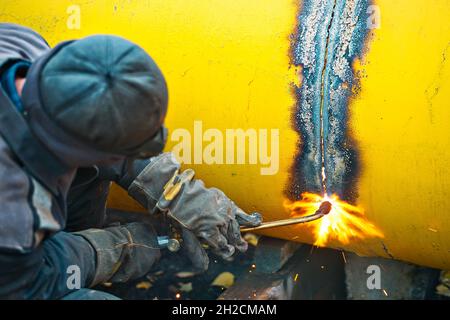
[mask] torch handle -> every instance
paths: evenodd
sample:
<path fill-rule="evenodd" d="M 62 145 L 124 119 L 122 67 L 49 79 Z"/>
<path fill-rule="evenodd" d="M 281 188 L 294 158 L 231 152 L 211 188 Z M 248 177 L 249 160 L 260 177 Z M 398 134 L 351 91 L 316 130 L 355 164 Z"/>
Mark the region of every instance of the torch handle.
<path fill-rule="evenodd" d="M 325 215 L 322 213 L 316 213 L 311 215 L 301 217 L 285 219 L 283 220 L 272 221 L 263 223 L 261 225 L 254 227 L 243 227 L 239 230 L 242 232 L 256 231 L 260 230 L 273 228 L 291 225 L 296 224 L 300 224 L 305 223 L 319 219 Z"/>

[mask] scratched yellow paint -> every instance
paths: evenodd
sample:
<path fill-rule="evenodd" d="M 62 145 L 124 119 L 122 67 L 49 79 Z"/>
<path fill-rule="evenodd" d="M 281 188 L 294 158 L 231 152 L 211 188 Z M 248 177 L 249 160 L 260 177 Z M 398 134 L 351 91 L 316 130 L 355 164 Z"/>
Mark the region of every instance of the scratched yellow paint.
<path fill-rule="evenodd" d="M 216 128 L 222 131 L 229 128 L 276 128 L 280 130 L 280 162 L 278 174 L 262 177 L 259 165 L 192 165 L 207 185 L 220 187 L 244 209 L 261 211 L 267 220 L 286 218 L 287 214 L 283 208 L 283 192 L 289 181 L 290 169 L 297 151 L 299 137 L 291 127 L 291 113 L 295 102 L 290 83 L 299 81 L 298 71 L 289 64 L 290 36 L 297 25 L 296 17 L 300 4 L 292 0 L 200 1 L 191 0 L 129 1 L 77 1 L 81 11 L 81 30 L 67 29 L 67 8 L 74 3 L 65 0 L 21 1 L 3 0 L 0 4 L 0 20 L 21 23 L 35 28 L 53 45 L 62 40 L 77 38 L 96 33 L 111 33 L 123 36 L 138 43 L 152 55 L 166 75 L 170 93 L 169 113 L 167 124 L 170 129 L 185 128 L 192 131 L 194 120 L 202 120 L 204 128 Z M 368 218 L 386 233 L 383 242 L 377 239 L 355 242 L 343 248 L 365 255 L 393 256 L 397 259 L 450 270 L 450 216 L 446 209 L 450 207 L 450 106 L 449 69 L 446 59 L 449 50 L 450 32 L 447 20 L 450 13 L 450 4 L 443 0 L 428 2 L 417 0 L 380 1 L 381 27 L 375 31 L 364 60 L 355 63 L 355 68 L 362 73 L 360 93 L 350 101 L 351 116 L 350 125 L 359 148 L 362 168 L 358 184 L 358 204 L 365 208 Z M 312 242 L 311 235 L 303 228 L 287 227 L 266 233 L 277 237 Z M 140 208 L 115 187 L 110 206 L 128 209 Z M 341 246 L 332 242 L 333 247 Z"/>
<path fill-rule="evenodd" d="M 390 254 L 396 258 L 442 268 L 450 268 L 450 162 L 450 70 L 448 60 L 450 53 L 450 27 L 448 20 L 450 13 L 450 3 L 446 1 L 384 1 L 377 1 L 381 14 L 381 28 L 376 30 L 364 62 L 358 67 L 367 77 L 362 78 L 360 95 L 353 99 L 351 105 L 351 127 L 358 142 L 362 161 L 362 170 L 358 185 L 359 199 L 369 216 L 385 233 L 385 244 Z"/>

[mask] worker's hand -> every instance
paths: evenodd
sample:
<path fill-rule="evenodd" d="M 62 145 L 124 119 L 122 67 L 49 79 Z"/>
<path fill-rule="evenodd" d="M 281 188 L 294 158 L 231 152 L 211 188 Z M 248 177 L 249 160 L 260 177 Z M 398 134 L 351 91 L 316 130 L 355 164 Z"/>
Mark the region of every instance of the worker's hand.
<path fill-rule="evenodd" d="M 91 245 L 96 253 L 96 271 L 90 287 L 104 282 L 125 282 L 131 279 L 136 279 L 148 273 L 156 261 L 160 258 L 161 254 L 157 242 L 156 233 L 150 225 L 142 223 L 130 223 L 124 225 L 102 229 L 89 229 L 84 231 L 73 233 L 85 238 Z"/>
<path fill-rule="evenodd" d="M 170 206 L 168 211 L 168 215 L 178 222 L 182 227 L 193 232 L 198 237 L 205 242 L 212 251 L 219 256 L 225 259 L 229 259 L 237 250 L 244 253 L 247 249 L 247 242 L 241 237 L 240 226 L 240 221 L 243 225 L 250 226 L 255 226 L 261 224 L 261 219 L 260 215 L 254 214 L 250 216 L 245 213 L 239 208 L 221 191 L 215 188 L 206 188 L 201 180 L 193 180 L 185 185 L 180 193 Z"/>
<path fill-rule="evenodd" d="M 181 235 L 183 241 L 181 247 L 181 251 L 191 262 L 195 273 L 201 273 L 207 270 L 209 265 L 209 258 L 205 250 L 200 241 L 193 232 L 185 228 L 181 228 Z"/>
<path fill-rule="evenodd" d="M 191 232 L 205 243 L 216 254 L 225 259 L 230 259 L 236 250 L 242 252 L 247 250 L 247 242 L 241 237 L 240 226 L 258 226 L 262 221 L 261 216 L 256 213 L 248 215 L 239 208 L 221 191 L 215 188 L 206 188 L 201 180 L 193 179 L 186 182 L 178 193 L 166 208 L 167 214 L 175 220 L 182 228 Z M 165 153 L 155 158 L 130 185 L 129 193 L 142 204 L 152 211 L 162 194 L 165 185 L 181 167 L 171 153 Z M 183 172 L 178 177 L 183 180 Z"/>
<path fill-rule="evenodd" d="M 259 214 L 247 215 L 239 208 L 219 190 L 214 188 L 206 189 L 201 181 L 196 180 L 186 185 L 184 191 L 179 195 L 182 198 L 173 203 L 168 212 L 169 216 L 175 220 L 174 223 L 181 230 L 183 241 L 182 250 L 191 261 L 194 267 L 198 271 L 206 271 L 208 267 L 209 261 L 208 256 L 205 251 L 202 242 L 206 244 L 215 254 L 226 260 L 230 260 L 236 251 L 243 252 L 247 250 L 247 243 L 241 236 L 240 229 L 240 225 L 247 226 L 258 226 L 261 222 L 261 218 Z"/>
<path fill-rule="evenodd" d="M 244 253 L 247 249 L 247 242 L 241 236 L 239 221 L 247 226 L 253 226 L 261 224 L 261 217 L 256 214 L 250 216 L 246 214 L 239 208 L 221 191 L 215 188 L 206 188 L 201 180 L 194 180 L 187 183 L 182 190 L 169 207 L 168 215 L 180 224 L 183 228 L 191 231 L 199 238 L 205 242 L 214 253 L 224 259 L 230 259 L 236 250 Z"/>

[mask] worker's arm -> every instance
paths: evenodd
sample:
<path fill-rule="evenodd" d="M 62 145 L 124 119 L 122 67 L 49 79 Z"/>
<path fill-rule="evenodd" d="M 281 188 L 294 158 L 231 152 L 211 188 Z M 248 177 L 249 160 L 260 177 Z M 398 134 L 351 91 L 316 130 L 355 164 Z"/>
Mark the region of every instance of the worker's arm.
<path fill-rule="evenodd" d="M 150 162 L 156 158 L 141 159 L 127 158 L 110 165 L 99 166 L 99 178 L 102 180 L 106 180 L 113 181 L 126 191 L 127 191 L 131 184 Z"/>
<path fill-rule="evenodd" d="M 76 289 L 90 287 L 107 281 L 114 282 L 123 282 L 143 276 L 148 273 L 153 265 L 160 258 L 160 251 L 157 245 L 155 232 L 151 226 L 141 223 L 133 223 L 104 229 L 91 229 L 75 233 L 59 232 L 45 240 L 35 248 L 26 253 L 12 250 L 0 250 L 0 299 L 59 299 Z"/>
<path fill-rule="evenodd" d="M 73 272 L 73 268 L 68 268 L 71 266 L 77 266 L 80 271 L 80 283 L 81 287 L 86 287 L 93 279 L 95 272 L 95 252 L 87 240 L 79 236 L 63 232 L 58 232 L 53 236 L 45 240 L 35 248 L 25 253 L 12 250 L 0 250 L 0 299 L 57 299 L 73 291 L 67 285 L 67 279 Z"/>
<path fill-rule="evenodd" d="M 261 223 L 261 216 L 257 214 L 248 215 L 238 207 L 221 191 L 215 188 L 206 188 L 200 179 L 189 179 L 167 208 L 169 215 L 182 229 L 184 243 L 182 247 L 186 250 L 187 255 L 192 261 L 196 269 L 205 270 L 208 265 L 208 258 L 197 239 L 204 241 L 216 255 L 229 260 L 236 250 L 242 252 L 246 251 L 247 243 L 241 236 L 239 225 L 256 226 Z M 181 165 L 171 153 L 165 153 L 147 160 L 127 160 L 111 166 L 100 168 L 100 178 L 115 181 L 142 205 L 150 211 L 154 210 L 155 206 L 162 194 L 164 187 L 171 178 L 178 174 L 181 179 L 186 173 L 179 173 Z"/>
<path fill-rule="evenodd" d="M 141 276 L 148 272 L 153 264 L 159 257 L 159 249 L 155 247 L 156 235 L 152 228 L 142 224 L 133 224 L 103 229 L 89 229 L 76 234 L 59 231 L 62 227 L 52 215 L 52 204 L 54 200 L 51 194 L 41 185 L 25 172 L 17 162 L 4 141 L 0 139 L 0 215 L 0 299 L 58 299 L 76 289 L 77 285 L 85 288 L 108 280 L 121 281 Z M 72 278 L 78 276 L 79 269 L 79 279 Z"/>
<path fill-rule="evenodd" d="M 95 253 L 88 241 L 81 237 L 62 232 L 56 232 L 62 227 L 53 217 L 51 213 L 52 197 L 49 192 L 23 170 L 4 140 L 0 139 L 0 283 L 0 298 L 58 298 L 69 292 L 66 284 L 68 266 L 77 265 L 80 269 L 80 282 L 82 286 L 87 283 L 93 278 L 95 270 Z"/>

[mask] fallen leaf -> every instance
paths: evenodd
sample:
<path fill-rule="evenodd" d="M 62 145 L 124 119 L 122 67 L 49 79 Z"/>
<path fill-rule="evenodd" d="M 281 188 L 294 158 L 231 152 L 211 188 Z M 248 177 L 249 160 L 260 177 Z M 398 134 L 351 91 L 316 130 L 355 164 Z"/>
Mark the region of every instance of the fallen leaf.
<path fill-rule="evenodd" d="M 244 236 L 244 240 L 248 242 L 249 244 L 253 246 L 257 246 L 259 240 L 259 236 L 256 235 L 252 233 L 246 233 Z"/>
<path fill-rule="evenodd" d="M 450 271 L 441 271 L 440 280 L 441 283 L 445 285 L 450 287 Z"/>
<path fill-rule="evenodd" d="M 160 270 L 154 273 L 155 276 L 159 276 L 165 273 L 164 272 L 163 270 Z"/>
<path fill-rule="evenodd" d="M 211 286 L 216 286 L 228 288 L 232 286 L 234 283 L 235 276 L 232 273 L 228 272 L 223 272 L 217 276 L 211 284 Z"/>
<path fill-rule="evenodd" d="M 152 274 L 144 276 L 152 283 L 154 283 L 157 279 L 158 278 L 154 275 L 150 275 Z"/>
<path fill-rule="evenodd" d="M 148 281 L 141 281 L 143 282 L 139 282 L 136 286 L 137 289 L 142 289 L 147 290 L 153 285 Z"/>
<path fill-rule="evenodd" d="M 183 272 L 179 272 L 175 274 L 177 276 L 175 277 L 182 278 L 187 278 L 192 277 L 196 274 L 194 272 L 182 271 Z"/>
<path fill-rule="evenodd" d="M 193 290 L 192 283 L 190 282 L 186 283 L 179 283 L 180 287 L 179 290 L 182 292 L 191 292 Z"/>
<path fill-rule="evenodd" d="M 436 289 L 437 293 L 444 296 L 449 297 L 450 297 L 450 289 L 446 286 L 442 284 L 441 284 L 436 287 Z"/>

